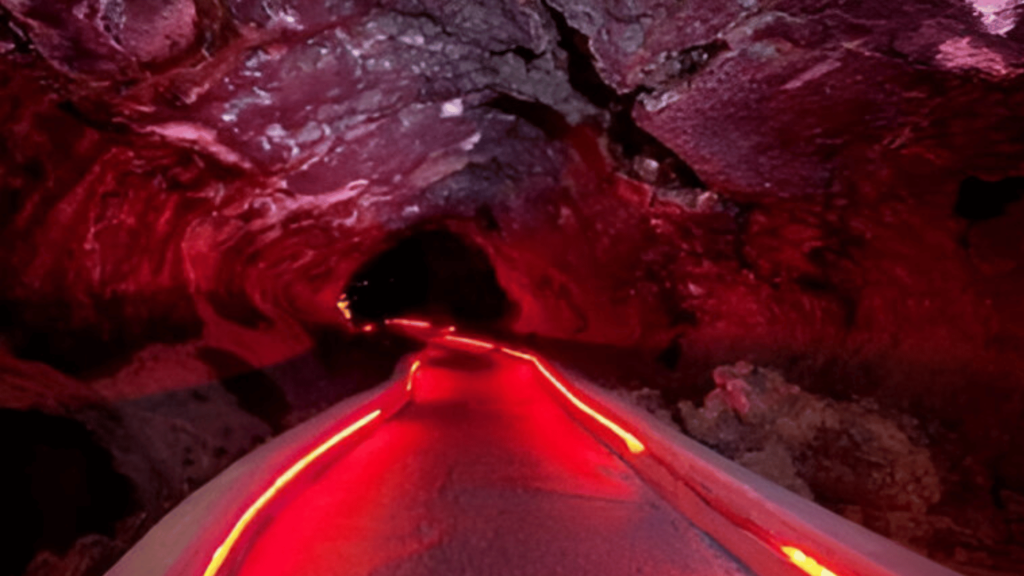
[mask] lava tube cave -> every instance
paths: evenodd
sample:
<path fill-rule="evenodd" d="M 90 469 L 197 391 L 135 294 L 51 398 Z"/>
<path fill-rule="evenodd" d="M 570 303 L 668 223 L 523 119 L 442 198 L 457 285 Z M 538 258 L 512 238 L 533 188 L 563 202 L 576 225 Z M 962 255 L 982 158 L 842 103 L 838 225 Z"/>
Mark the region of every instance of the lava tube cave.
<path fill-rule="evenodd" d="M 769 1 L 438 0 L 0 0 L 0 457 L 4 463 L 0 576 L 448 575 L 591 574 L 842 576 L 1024 575 L 1024 115 L 1024 0 Z"/>

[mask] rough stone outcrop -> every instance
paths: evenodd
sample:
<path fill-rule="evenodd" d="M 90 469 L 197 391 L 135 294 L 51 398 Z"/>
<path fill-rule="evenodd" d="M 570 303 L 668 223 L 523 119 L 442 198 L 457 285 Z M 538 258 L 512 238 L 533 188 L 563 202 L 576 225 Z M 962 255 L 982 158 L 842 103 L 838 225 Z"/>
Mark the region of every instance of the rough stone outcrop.
<path fill-rule="evenodd" d="M 839 402 L 809 394 L 784 380 L 777 372 L 741 363 L 717 368 L 713 373 L 717 388 L 707 396 L 699 409 L 685 400 L 678 407 L 688 433 L 748 467 L 807 497 L 834 504 L 861 503 L 882 509 L 923 514 L 942 497 L 942 488 L 938 473 L 927 448 L 914 442 L 906 429 L 915 426 L 914 422 L 885 416 L 871 402 Z"/>
<path fill-rule="evenodd" d="M 838 401 L 811 394 L 786 381 L 777 371 L 741 362 L 714 370 L 715 389 L 704 398 L 702 407 L 686 400 L 677 405 L 686 432 L 724 455 L 787 488 L 922 553 L 934 557 L 967 574 L 1012 572 L 1024 554 L 1018 534 L 1012 534 L 1020 516 L 1015 509 L 1021 495 L 1005 491 L 999 498 L 1007 504 L 997 508 L 979 501 L 965 506 L 963 500 L 975 489 L 962 485 L 978 481 L 970 459 L 952 462 L 953 449 L 937 443 L 913 417 L 883 409 L 871 400 Z"/>

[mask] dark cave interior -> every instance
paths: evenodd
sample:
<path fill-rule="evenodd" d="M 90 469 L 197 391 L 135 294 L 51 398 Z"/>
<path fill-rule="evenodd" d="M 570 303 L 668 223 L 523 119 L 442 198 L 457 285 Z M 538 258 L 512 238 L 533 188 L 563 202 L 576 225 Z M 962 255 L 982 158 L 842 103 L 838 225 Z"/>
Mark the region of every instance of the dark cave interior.
<path fill-rule="evenodd" d="M 487 254 L 461 240 L 456 234 L 443 230 L 426 230 L 408 235 L 383 252 L 361 266 L 352 276 L 344 292 L 350 300 L 354 323 L 360 324 L 404 317 L 428 318 L 438 323 L 454 324 L 468 328 L 497 330 L 509 320 L 513 307 L 498 282 Z"/>
<path fill-rule="evenodd" d="M 840 2 L 826 9 L 814 0 L 747 2 L 637 0 L 421 1 L 83 0 L 77 4 L 39 0 L 0 0 L 0 455 L 9 465 L 3 483 L 3 531 L 18 538 L 0 554 L 0 576 L 100 576 L 172 507 L 254 447 L 385 379 L 418 343 L 393 333 L 360 329 L 395 316 L 422 317 L 529 346 L 671 422 L 715 450 L 854 521 L 970 576 L 1014 575 L 1024 570 L 1024 95 L 1024 3 L 934 0 Z M 778 398 L 791 384 L 821 421 L 779 445 L 777 423 L 789 417 Z M 724 389 L 741 380 L 763 412 L 741 419 Z"/>

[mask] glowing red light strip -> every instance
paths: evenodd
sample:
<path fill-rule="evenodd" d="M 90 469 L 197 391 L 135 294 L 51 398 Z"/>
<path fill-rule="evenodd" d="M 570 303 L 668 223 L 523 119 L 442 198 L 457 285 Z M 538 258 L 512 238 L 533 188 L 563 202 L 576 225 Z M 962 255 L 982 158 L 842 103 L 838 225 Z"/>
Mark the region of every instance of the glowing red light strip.
<path fill-rule="evenodd" d="M 451 335 L 444 335 L 443 340 L 462 344 L 484 350 L 492 350 L 496 348 L 494 344 L 479 340 Z"/>
<path fill-rule="evenodd" d="M 204 576 L 215 576 L 246 528 L 271 499 L 304 469 L 331 448 L 380 416 L 382 411 L 378 409 L 355 422 L 327 440 L 290 467 L 248 508 L 216 551 L 204 572 Z M 640 440 L 595 410 L 575 396 L 536 356 L 479 340 L 450 335 L 456 327 L 448 327 L 443 339 L 487 350 L 499 349 L 505 354 L 531 362 L 567 399 L 583 412 L 589 415 L 622 439 L 632 454 L 644 453 L 646 447 Z M 837 576 L 834 572 L 822 566 L 814 559 L 795 547 L 782 546 L 781 551 L 798 567 L 810 576 Z M 385 323 L 421 328 L 432 328 L 429 322 L 406 319 L 387 319 Z M 415 374 L 422 362 L 417 359 L 411 366 L 407 380 L 406 391 L 411 393 Z M 343 313 L 348 313 L 347 302 L 339 301 L 338 306 Z M 365 325 L 362 330 L 372 331 L 373 325 Z"/>
<path fill-rule="evenodd" d="M 575 396 L 536 356 L 505 347 L 500 347 L 484 341 L 451 335 L 457 330 L 453 325 L 445 328 L 444 340 L 463 344 L 485 350 L 492 350 L 496 348 L 508 355 L 531 362 L 568 400 L 585 413 L 592 417 L 622 439 L 632 454 L 644 453 L 646 447 L 640 440 L 595 410 Z M 791 562 L 810 576 L 837 576 L 834 572 L 822 566 L 818 562 L 795 547 L 784 546 L 780 548 Z M 397 324 L 427 328 L 432 327 L 428 322 L 402 319 L 387 320 L 387 324 Z M 414 373 L 421 363 L 417 360 L 411 368 L 406 390 L 411 392 Z"/>
<path fill-rule="evenodd" d="M 222 543 L 216 550 L 204 573 L 204 576 L 214 576 L 219 570 L 239 538 L 261 509 L 282 489 L 298 475 L 302 470 L 336 444 L 348 437 L 381 415 L 381 410 L 378 409 L 345 428 L 320 445 L 293 465 L 276 479 L 272 486 L 265 491 L 245 512 Z"/>
<path fill-rule="evenodd" d="M 809 557 L 803 552 L 795 547 L 784 546 L 780 548 L 786 555 L 792 563 L 811 576 L 836 576 L 835 573 L 822 566 L 815 560 Z"/>
<path fill-rule="evenodd" d="M 416 372 L 419 368 L 422 361 L 416 360 L 412 365 L 410 369 L 407 381 L 406 391 L 411 392 L 413 388 L 413 380 Z"/>
<path fill-rule="evenodd" d="M 645 445 L 635 437 L 588 406 L 572 394 L 565 386 L 536 356 L 501 346 L 500 351 L 504 353 L 533 363 L 557 389 L 575 405 L 586 413 L 593 417 L 621 438 L 632 453 L 637 454 L 645 450 Z M 838 576 L 833 572 L 826 568 L 797 548 L 784 545 L 781 549 L 791 562 L 810 576 Z"/>
<path fill-rule="evenodd" d="M 400 319 L 388 319 L 384 322 L 389 325 L 400 325 L 409 327 L 424 328 L 431 328 L 432 326 L 429 322 L 416 320 L 406 319 L 398 318 Z"/>
<path fill-rule="evenodd" d="M 631 453 L 638 454 L 645 450 L 645 445 L 633 435 L 586 404 L 569 391 L 565 385 L 535 356 L 516 351 L 508 348 L 500 348 L 504 353 L 532 362 L 545 377 L 568 399 L 578 408 L 596 420 L 622 439 Z"/>
<path fill-rule="evenodd" d="M 503 347 L 499 350 L 506 354 L 520 358 L 534 363 L 537 361 L 536 357 L 531 355 L 507 348 Z"/>

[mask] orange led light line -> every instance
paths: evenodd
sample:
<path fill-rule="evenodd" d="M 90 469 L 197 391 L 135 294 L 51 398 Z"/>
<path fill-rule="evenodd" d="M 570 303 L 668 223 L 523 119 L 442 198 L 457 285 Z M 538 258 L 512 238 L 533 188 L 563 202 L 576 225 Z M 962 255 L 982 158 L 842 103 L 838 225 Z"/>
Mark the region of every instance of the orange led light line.
<path fill-rule="evenodd" d="M 534 356 L 524 353 L 508 348 L 503 347 L 499 350 L 506 354 L 526 360 L 530 362 L 536 363 L 537 359 Z"/>
<path fill-rule="evenodd" d="M 638 439 L 585 404 L 569 391 L 566 387 L 536 356 L 505 347 L 501 347 L 500 351 L 504 353 L 533 363 L 558 390 L 569 399 L 572 403 L 607 427 L 624 441 L 632 453 L 636 454 L 645 451 L 645 446 Z M 814 559 L 808 556 L 802 551 L 794 547 L 785 546 L 780 548 L 791 562 L 810 576 L 837 576 L 835 573 L 821 565 Z"/>
<path fill-rule="evenodd" d="M 638 454 L 645 450 L 645 445 L 633 435 L 586 404 L 569 391 L 563 383 L 535 356 L 506 348 L 501 348 L 501 352 L 532 362 L 556 388 L 578 408 L 592 417 L 622 439 L 631 453 Z"/>
<path fill-rule="evenodd" d="M 533 363 L 558 390 L 570 400 L 573 404 L 608 428 L 622 439 L 632 453 L 637 454 L 645 451 L 645 446 L 637 438 L 585 404 L 569 391 L 565 386 L 536 356 L 501 346 L 500 351 L 504 353 Z M 802 551 L 794 547 L 785 546 L 780 548 L 791 562 L 810 576 L 837 576 L 835 573 L 821 565 L 814 559 L 808 556 Z"/>
<path fill-rule="evenodd" d="M 276 479 L 272 486 L 265 491 L 245 512 L 222 543 L 216 550 L 202 576 L 214 576 L 221 567 L 239 538 L 261 509 L 282 489 L 298 475 L 302 470 L 332 447 L 362 428 L 381 415 L 382 410 L 378 409 L 350 425 L 324 442 L 293 465 Z"/>
<path fill-rule="evenodd" d="M 482 350 L 492 350 L 497 347 L 493 344 L 479 340 L 451 335 L 444 335 L 443 339 L 446 341 L 458 343 L 481 349 Z"/>
<path fill-rule="evenodd" d="M 432 326 L 429 322 L 417 320 L 399 318 L 397 319 L 389 319 L 385 320 L 385 324 L 391 325 L 395 324 L 409 327 L 426 328 L 431 328 Z"/>
<path fill-rule="evenodd" d="M 792 563 L 811 576 L 836 576 L 835 573 L 822 566 L 815 560 L 809 557 L 802 551 L 797 548 L 786 546 L 780 547 Z"/>
<path fill-rule="evenodd" d="M 406 391 L 411 392 L 413 388 L 413 380 L 416 372 L 421 364 L 421 360 L 415 360 L 410 369 L 407 381 Z"/>

